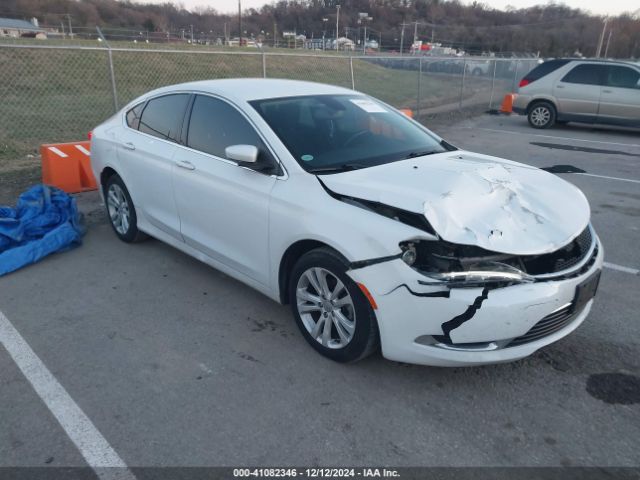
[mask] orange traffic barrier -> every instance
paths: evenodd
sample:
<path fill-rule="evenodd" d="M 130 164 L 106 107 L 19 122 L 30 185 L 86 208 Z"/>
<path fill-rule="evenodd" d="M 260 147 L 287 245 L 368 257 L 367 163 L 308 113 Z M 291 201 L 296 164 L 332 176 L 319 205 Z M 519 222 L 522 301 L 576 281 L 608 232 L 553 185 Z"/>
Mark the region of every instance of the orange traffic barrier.
<path fill-rule="evenodd" d="M 400 113 L 401 112 L 407 116 L 411 118 L 413 118 L 414 117 L 413 112 L 411 109 L 400 109 Z"/>
<path fill-rule="evenodd" d="M 504 98 L 499 111 L 502 113 L 507 113 L 509 114 L 513 112 L 512 107 L 513 109 L 513 103 L 515 96 L 515 94 L 509 93 L 511 94 L 506 94 Z"/>
<path fill-rule="evenodd" d="M 41 145 L 40 149 L 42 165 L 42 179 L 44 184 L 55 186 L 69 193 L 75 193 L 93 190 L 97 190 L 97 184 L 90 166 L 90 141 Z"/>

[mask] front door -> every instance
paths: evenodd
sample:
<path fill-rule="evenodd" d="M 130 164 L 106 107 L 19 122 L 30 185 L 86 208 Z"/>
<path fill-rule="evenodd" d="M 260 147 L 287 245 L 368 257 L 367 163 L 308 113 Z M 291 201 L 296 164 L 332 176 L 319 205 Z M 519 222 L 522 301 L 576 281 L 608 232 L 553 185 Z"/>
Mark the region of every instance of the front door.
<path fill-rule="evenodd" d="M 632 67 L 613 65 L 609 65 L 601 96 L 598 120 L 603 122 L 623 125 L 640 126 L 640 71 Z"/>
<path fill-rule="evenodd" d="M 259 163 L 263 165 L 276 163 L 254 128 L 240 111 L 225 101 L 206 95 L 197 95 L 193 103 L 186 140 L 186 148 L 178 147 L 174 157 L 174 190 L 181 223 L 181 232 L 186 243 L 243 274 L 266 285 L 269 277 L 269 241 L 268 234 L 271 191 L 278 180 L 272 175 L 273 171 L 250 169 L 226 158 L 225 148 L 232 145 L 255 145 L 260 151 Z"/>

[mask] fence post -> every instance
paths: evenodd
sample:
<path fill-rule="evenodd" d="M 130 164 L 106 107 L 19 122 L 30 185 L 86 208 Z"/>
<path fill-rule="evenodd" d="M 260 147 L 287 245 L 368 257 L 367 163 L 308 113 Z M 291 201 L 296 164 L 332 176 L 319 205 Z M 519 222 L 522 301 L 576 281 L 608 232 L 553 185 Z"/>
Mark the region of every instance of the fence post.
<path fill-rule="evenodd" d="M 349 57 L 350 61 L 350 70 L 351 80 L 352 90 L 355 90 L 355 82 L 353 64 L 353 56 L 351 56 Z"/>
<path fill-rule="evenodd" d="M 98 26 L 96 26 L 97 31 L 99 36 L 105 44 L 107 48 L 108 54 L 108 64 L 109 68 L 111 85 L 112 89 L 112 93 L 114 105 L 114 112 L 117 112 L 119 109 L 116 84 L 114 70 L 112 54 L 112 50 L 109 44 Z"/>
<path fill-rule="evenodd" d="M 515 68 L 514 75 L 513 83 L 512 92 L 515 92 L 516 87 L 517 83 L 517 79 L 519 64 L 519 60 L 520 59 L 516 60 L 516 64 Z"/>
<path fill-rule="evenodd" d="M 266 61 L 266 56 L 265 52 L 262 52 L 262 62 L 263 78 L 267 78 Z"/>
<path fill-rule="evenodd" d="M 466 71 L 466 52 L 463 57 L 463 68 L 461 80 L 460 95 L 459 106 L 459 110 L 463 109 L 462 108 L 465 81 Z"/>
<path fill-rule="evenodd" d="M 497 65 L 497 59 L 494 58 L 493 62 L 494 64 L 492 79 L 489 106 L 489 110 L 493 109 L 492 108 L 493 99 L 494 95 L 494 90 L 496 77 Z"/>
<path fill-rule="evenodd" d="M 420 54 L 419 59 L 418 77 L 417 94 L 416 116 L 417 121 L 420 115 L 421 91 L 422 68 L 422 57 Z"/>

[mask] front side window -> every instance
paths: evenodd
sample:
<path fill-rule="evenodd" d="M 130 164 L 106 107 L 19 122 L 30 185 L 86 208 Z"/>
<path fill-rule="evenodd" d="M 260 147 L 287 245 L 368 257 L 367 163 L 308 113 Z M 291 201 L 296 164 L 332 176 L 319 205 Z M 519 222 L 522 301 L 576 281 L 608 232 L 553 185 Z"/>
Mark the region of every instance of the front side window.
<path fill-rule="evenodd" d="M 189 98 L 189 94 L 173 94 L 152 99 L 147 104 L 142 113 L 139 123 L 139 131 L 167 140 L 177 142 L 185 111 Z"/>
<path fill-rule="evenodd" d="M 126 121 L 128 126 L 133 129 L 138 130 L 140 121 L 141 114 L 144 106 L 144 101 L 129 110 L 126 114 Z"/>
<path fill-rule="evenodd" d="M 253 127 L 237 109 L 223 101 L 209 96 L 197 95 L 194 102 L 191 114 L 187 139 L 187 147 L 222 158 L 226 158 L 225 150 L 227 146 L 238 145 L 252 145 L 258 148 L 259 152 L 258 162 L 270 162 L 270 156 L 266 147 Z"/>
<path fill-rule="evenodd" d="M 601 85 L 607 68 L 605 65 L 587 64 L 582 64 L 575 67 L 562 78 L 562 82 L 578 84 L 597 85 Z"/>
<path fill-rule="evenodd" d="M 334 173 L 346 170 L 364 168 L 428 154 L 445 152 L 448 148 L 407 118 L 371 98 L 359 95 L 316 95 L 309 96 L 278 98 L 252 101 L 251 105 L 256 109 L 302 167 L 311 173 Z"/>
<path fill-rule="evenodd" d="M 606 85 L 611 87 L 630 88 L 640 88 L 640 72 L 628 67 L 618 66 L 609 66 L 608 71 Z"/>

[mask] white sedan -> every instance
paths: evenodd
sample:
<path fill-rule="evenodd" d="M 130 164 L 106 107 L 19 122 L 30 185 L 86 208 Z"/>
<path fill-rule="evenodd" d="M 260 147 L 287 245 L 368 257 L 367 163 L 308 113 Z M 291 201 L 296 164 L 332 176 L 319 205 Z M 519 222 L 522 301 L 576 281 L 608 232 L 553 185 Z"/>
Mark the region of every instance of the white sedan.
<path fill-rule="evenodd" d="M 188 83 L 154 90 L 137 99 L 93 131 L 91 147 L 92 169 L 99 180 L 114 233 L 128 243 L 151 235 L 249 285 L 278 302 L 291 304 L 294 318 L 308 343 L 321 354 L 339 362 L 357 361 L 379 348 L 388 360 L 453 367 L 517 360 L 569 334 L 585 320 L 592 305 L 603 261 L 603 249 L 590 223 L 590 208 L 582 191 L 554 175 L 516 162 L 460 150 L 395 109 L 360 92 L 332 86 L 288 80 L 234 79 Z"/>

